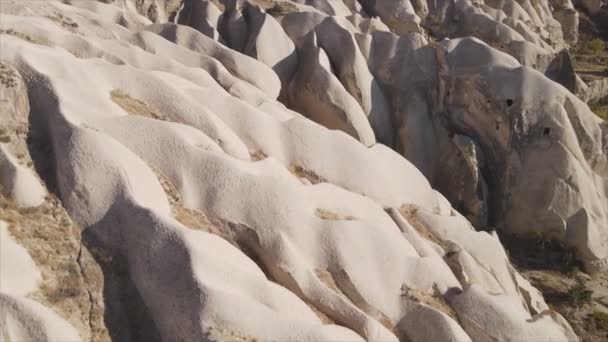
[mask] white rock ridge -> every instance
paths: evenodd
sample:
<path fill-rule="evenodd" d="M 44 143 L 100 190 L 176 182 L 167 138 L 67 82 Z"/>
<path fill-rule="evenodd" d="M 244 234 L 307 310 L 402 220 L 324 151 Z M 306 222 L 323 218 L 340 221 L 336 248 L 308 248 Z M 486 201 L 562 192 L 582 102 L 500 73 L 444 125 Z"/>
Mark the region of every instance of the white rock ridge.
<path fill-rule="evenodd" d="M 501 229 L 522 234 L 538 231 L 556 236 L 574 247 L 588 266 L 601 268 L 608 255 L 606 123 L 594 117 L 583 102 L 538 71 L 521 65 L 521 58 L 494 49 L 475 37 L 429 43 L 423 34 L 427 20 L 437 10 L 424 3 L 378 1 L 373 4 L 331 0 L 290 2 L 120 1 L 116 2 L 5 0 L 0 11 L 0 60 L 14 71 L 23 85 L 9 101 L 27 100 L 28 140 L 48 142 L 48 155 L 34 162 L 41 178 L 53 187 L 75 224 L 74 236 L 91 236 L 96 256 L 125 262 L 124 270 L 141 302 L 134 310 L 150 317 L 146 330 L 157 331 L 159 340 L 394 341 L 572 341 L 578 339 L 570 327 L 514 269 L 496 235 L 475 230 L 472 225 L 502 225 Z M 17 322 L 0 326 L 5 337 L 40 340 L 101 339 L 88 327 L 69 327 L 53 309 L 1 288 L 0 308 Z M 524 19 L 504 25 L 508 44 L 527 41 L 535 52 L 556 52 L 546 39 L 561 36 L 561 29 L 544 2 L 511 5 Z M 17 184 L 1 195 L 35 207 L 37 186 L 46 194 L 32 168 L 28 174 L 1 172 L 0 184 Z M 488 7 L 483 14 L 463 2 L 461 12 L 494 23 L 506 19 Z M 461 215 L 433 186 L 442 191 L 465 179 L 452 197 L 461 199 Z M 16 169 L 11 149 L 2 147 L 0 163 Z M 15 245 L 9 250 L 25 265 L 35 266 Z M 32 288 L 37 272 L 28 270 L 20 282 Z M 130 340 L 142 340 L 143 333 L 128 323 Z M 106 319 L 107 336 L 119 336 L 111 319 Z M 119 271 L 104 267 L 105 274 Z"/>

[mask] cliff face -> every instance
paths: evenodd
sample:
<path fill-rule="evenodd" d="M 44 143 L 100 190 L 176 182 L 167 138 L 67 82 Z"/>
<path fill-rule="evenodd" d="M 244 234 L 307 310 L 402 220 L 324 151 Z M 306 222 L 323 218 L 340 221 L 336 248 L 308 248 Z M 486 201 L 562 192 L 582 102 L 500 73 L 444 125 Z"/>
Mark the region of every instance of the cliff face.
<path fill-rule="evenodd" d="M 578 81 L 564 49 L 578 40 L 578 15 L 569 1 L 471 1 L 441 2 L 378 0 L 253 1 L 151 0 L 86 1 L 3 0 L 0 10 L 0 231 L 3 244 L 0 291 L 0 336 L 6 340 L 159 341 L 255 340 L 300 341 L 571 341 L 579 339 L 564 318 L 549 308 L 542 295 L 513 268 L 495 231 L 521 237 L 542 235 L 572 248 L 588 272 L 606 272 L 608 256 L 608 126 L 568 89 L 565 80 Z"/>

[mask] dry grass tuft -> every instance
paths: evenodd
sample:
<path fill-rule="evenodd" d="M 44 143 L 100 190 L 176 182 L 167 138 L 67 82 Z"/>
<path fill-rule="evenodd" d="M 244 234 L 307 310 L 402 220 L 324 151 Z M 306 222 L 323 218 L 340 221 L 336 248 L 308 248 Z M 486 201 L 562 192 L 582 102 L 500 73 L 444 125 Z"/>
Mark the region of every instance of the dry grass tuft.
<path fill-rule="evenodd" d="M 137 115 L 144 116 L 160 120 L 171 121 L 168 116 L 164 115 L 153 107 L 144 102 L 134 98 L 129 95 L 125 92 L 121 90 L 116 89 L 111 91 L 110 95 L 113 102 L 115 103 L 128 113 L 133 115 Z"/>
<path fill-rule="evenodd" d="M 602 331 L 608 331 L 608 313 L 597 311 L 593 311 L 589 316 L 595 326 L 596 329 Z"/>
<path fill-rule="evenodd" d="M 579 49 L 588 54 L 598 55 L 605 51 L 607 46 L 606 41 L 605 43 L 602 39 L 596 38 L 589 40 L 584 40 L 579 43 Z"/>
<path fill-rule="evenodd" d="M 300 178 L 302 178 L 306 179 L 312 183 L 313 184 L 315 184 L 327 182 L 324 178 L 318 175 L 312 171 L 304 168 L 298 165 L 294 165 L 288 168 L 291 173 Z"/>
<path fill-rule="evenodd" d="M 445 243 L 431 232 L 423 223 L 418 220 L 417 213 L 418 209 L 415 205 L 409 204 L 405 204 L 399 208 L 399 211 L 404 218 L 410 223 L 423 238 L 427 240 L 435 243 L 445 248 Z"/>
<path fill-rule="evenodd" d="M 47 18 L 54 22 L 58 23 L 60 26 L 69 31 L 74 33 L 78 32 L 77 29 L 80 26 L 70 18 L 66 16 L 65 16 L 60 12 L 56 12 L 52 15 L 47 16 Z"/>
<path fill-rule="evenodd" d="M 0 34 L 4 34 L 11 35 L 13 36 L 29 42 L 37 44 L 41 44 L 41 42 L 26 34 L 16 31 L 13 29 L 0 29 Z"/>
<path fill-rule="evenodd" d="M 19 77 L 15 71 L 3 62 L 0 62 L 0 84 L 7 88 L 13 88 L 17 87 L 19 79 Z M 2 34 L 4 30 L 0 30 L 0 34 Z"/>
<path fill-rule="evenodd" d="M 258 342 L 258 340 L 254 337 L 247 336 L 239 332 L 233 331 L 224 328 L 212 327 L 207 328 L 205 332 L 205 337 L 210 341 L 220 341 L 243 342 Z"/>
<path fill-rule="evenodd" d="M 440 293 L 434 284 L 432 291 L 425 291 L 415 288 L 411 288 L 403 285 L 401 289 L 402 291 L 402 296 L 407 298 L 415 302 L 419 303 L 423 303 L 432 307 L 437 310 L 442 312 L 456 320 L 458 319 L 456 313 L 452 307 L 448 304 Z"/>
<path fill-rule="evenodd" d="M 256 151 L 251 151 L 249 152 L 252 160 L 255 161 L 257 161 L 265 159 L 268 157 L 265 153 L 259 150 L 254 150 Z"/>
<path fill-rule="evenodd" d="M 334 212 L 325 209 L 321 209 L 319 208 L 315 210 L 315 215 L 320 218 L 326 220 L 355 220 L 355 217 L 347 215 L 348 216 L 342 216 Z"/>

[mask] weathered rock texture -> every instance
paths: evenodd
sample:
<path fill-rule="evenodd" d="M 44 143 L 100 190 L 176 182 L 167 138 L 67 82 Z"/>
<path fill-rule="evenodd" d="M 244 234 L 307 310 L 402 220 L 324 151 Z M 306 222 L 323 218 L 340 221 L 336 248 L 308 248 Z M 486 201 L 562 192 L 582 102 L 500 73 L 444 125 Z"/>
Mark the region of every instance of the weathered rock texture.
<path fill-rule="evenodd" d="M 571 327 L 511 265 L 496 233 L 474 230 L 492 227 L 520 235 L 539 233 L 559 239 L 574 248 L 589 269 L 605 270 L 608 253 L 607 161 L 608 127 L 570 92 L 542 74 L 575 31 L 573 19 L 556 18 L 546 0 L 499 3 L 396 1 L 224 1 L 163 1 L 3 0 L 0 15 L 0 61 L 2 103 L 0 174 L 2 209 L 0 233 L 11 238 L 8 253 L 28 270 L 18 275 L 8 267 L 9 287 L 0 287 L 0 310 L 9 317 L 0 324 L 0 335 L 9 339 L 123 341 L 275 340 L 280 341 L 524 341 L 577 341 Z M 28 207 L 34 207 L 50 227 L 35 227 Z M 57 299 L 48 293 L 66 287 L 74 292 Z M 446 39 L 429 41 L 428 32 Z M 569 10 L 572 4 L 563 2 L 558 9 Z"/>

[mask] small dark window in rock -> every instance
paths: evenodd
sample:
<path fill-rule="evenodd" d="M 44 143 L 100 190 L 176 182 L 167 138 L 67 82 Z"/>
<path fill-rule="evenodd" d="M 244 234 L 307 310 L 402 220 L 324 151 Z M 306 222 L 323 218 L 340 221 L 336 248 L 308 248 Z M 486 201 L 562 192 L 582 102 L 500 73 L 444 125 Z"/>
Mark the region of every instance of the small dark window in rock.
<path fill-rule="evenodd" d="M 507 106 L 509 107 L 513 105 L 513 100 L 511 99 L 507 99 L 506 102 Z"/>
<path fill-rule="evenodd" d="M 545 127 L 543 130 L 543 134 L 544 136 L 548 136 L 550 133 L 551 129 L 549 127 Z"/>

